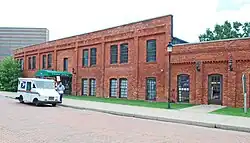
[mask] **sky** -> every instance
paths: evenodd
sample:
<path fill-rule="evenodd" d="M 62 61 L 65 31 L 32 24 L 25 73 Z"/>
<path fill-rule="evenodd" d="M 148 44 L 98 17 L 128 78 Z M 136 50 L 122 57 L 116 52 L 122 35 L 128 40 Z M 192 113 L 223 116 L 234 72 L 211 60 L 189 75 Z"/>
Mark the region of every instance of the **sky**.
<path fill-rule="evenodd" d="M 190 42 L 199 42 L 198 36 L 205 32 L 206 28 L 213 28 L 215 24 L 222 24 L 225 20 L 245 22 L 250 22 L 250 0 L 0 0 L 0 27 L 26 27 L 49 28 L 49 39 L 52 40 L 103 29 L 128 23 L 161 16 L 171 14 L 174 16 L 174 36 Z"/>

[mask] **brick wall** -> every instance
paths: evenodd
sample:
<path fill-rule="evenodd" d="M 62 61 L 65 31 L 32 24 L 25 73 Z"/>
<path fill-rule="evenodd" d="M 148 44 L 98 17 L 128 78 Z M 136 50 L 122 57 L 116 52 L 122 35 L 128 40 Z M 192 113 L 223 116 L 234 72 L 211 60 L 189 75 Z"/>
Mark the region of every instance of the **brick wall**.
<path fill-rule="evenodd" d="M 145 99 L 145 89 L 146 77 L 157 77 L 157 101 L 162 101 L 166 99 L 165 94 L 165 74 L 166 66 L 164 50 L 167 43 L 171 40 L 172 34 L 172 15 L 167 16 L 165 16 L 143 21 L 120 26 L 103 30 L 53 41 L 46 43 L 32 46 L 21 49 L 15 50 L 15 58 L 24 58 L 25 66 L 24 75 L 27 77 L 33 77 L 36 70 L 42 68 L 42 55 L 53 54 L 53 65 L 51 69 L 58 70 L 63 70 L 63 59 L 68 57 L 68 71 L 71 72 L 73 68 L 76 69 L 76 74 L 73 75 L 72 86 L 73 94 L 82 95 L 82 78 L 86 78 L 88 79 L 92 78 L 96 79 L 96 90 L 97 96 L 104 97 L 109 97 L 110 92 L 109 89 L 109 80 L 112 78 L 120 79 L 125 77 L 128 81 L 128 99 Z M 118 64 L 110 65 L 110 46 L 116 44 L 118 46 L 123 43 L 128 43 L 128 63 L 120 64 L 120 50 L 118 50 Z M 82 67 L 83 49 L 89 49 L 89 54 L 91 48 L 97 48 L 97 64 L 92 67 Z M 146 41 L 154 38 L 157 42 L 157 61 L 154 63 L 146 63 Z M 34 70 L 28 70 L 28 56 L 37 55 L 37 69 Z"/>
<path fill-rule="evenodd" d="M 202 104 L 208 104 L 208 76 L 212 74 L 219 74 L 223 76 L 222 83 L 222 105 L 229 106 L 239 107 L 243 107 L 243 99 L 242 84 L 241 77 L 244 72 L 247 76 L 247 82 L 248 96 L 249 94 L 249 85 L 250 57 L 250 38 L 246 38 L 244 39 L 240 39 L 228 40 L 209 42 L 190 44 L 177 45 L 174 47 L 172 60 L 173 68 L 172 88 L 175 89 L 177 88 L 177 75 L 182 74 L 186 74 L 190 75 L 190 93 L 191 103 Z M 232 56 L 233 64 L 233 71 L 230 71 L 228 62 L 230 56 Z M 199 60 L 201 63 L 201 72 L 196 71 L 196 68 L 195 64 Z M 248 107 L 250 102 L 248 97 Z M 166 51 L 166 59 L 168 56 Z"/>
<path fill-rule="evenodd" d="M 61 39 L 38 45 L 36 45 L 21 49 L 15 51 L 15 58 L 25 58 L 24 67 L 24 75 L 28 77 L 33 77 L 36 70 L 42 68 L 42 55 L 52 53 L 52 69 L 57 70 L 63 70 L 63 59 L 68 58 L 69 65 L 68 70 L 70 73 L 74 67 L 76 73 L 73 74 L 72 85 L 73 94 L 82 95 L 82 78 L 92 78 L 96 79 L 96 92 L 98 97 L 109 97 L 110 91 L 109 83 L 111 78 L 121 79 L 125 77 L 128 81 L 128 99 L 146 99 L 146 77 L 155 77 L 157 88 L 157 101 L 166 101 L 168 93 L 168 69 L 169 65 L 168 58 L 168 54 L 166 50 L 166 46 L 172 37 L 172 16 L 165 16 L 153 19 L 125 25 L 81 35 Z M 250 61 L 249 57 L 250 53 L 250 39 L 236 39 L 220 41 L 175 45 L 173 51 L 171 61 L 172 68 L 171 75 L 171 93 L 177 101 L 177 95 L 177 79 L 178 75 L 183 74 L 189 75 L 190 81 L 190 102 L 196 104 L 208 104 L 208 76 L 212 74 L 217 74 L 222 75 L 222 105 L 238 107 L 242 107 L 243 103 L 241 80 L 242 73 L 247 73 L 247 86 L 249 95 Z M 89 54 L 91 48 L 97 48 L 97 62 L 95 66 L 82 67 L 83 49 L 89 49 Z M 146 63 L 146 40 L 156 39 L 156 62 Z M 119 45 L 123 43 L 128 43 L 128 63 L 122 64 L 119 63 L 120 57 Z M 110 45 L 118 45 L 118 63 L 110 65 Z M 28 71 L 28 57 L 33 55 L 37 56 L 37 69 Z M 229 71 L 229 66 L 228 61 L 230 56 L 232 56 L 233 62 L 233 71 Z M 201 62 L 200 67 L 200 71 L 196 71 L 196 62 Z"/>

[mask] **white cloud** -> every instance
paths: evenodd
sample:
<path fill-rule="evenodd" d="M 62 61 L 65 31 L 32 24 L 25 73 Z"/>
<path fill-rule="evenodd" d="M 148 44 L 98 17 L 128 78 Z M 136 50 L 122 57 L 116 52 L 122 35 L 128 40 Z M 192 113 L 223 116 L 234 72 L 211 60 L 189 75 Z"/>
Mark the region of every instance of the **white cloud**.
<path fill-rule="evenodd" d="M 66 37 L 102 29 L 114 26 L 128 23 L 169 14 L 174 14 L 174 35 L 190 42 L 198 41 L 198 36 L 209 27 L 213 27 L 215 23 L 230 19 L 228 20 L 250 21 L 250 17 L 246 14 L 250 14 L 250 6 L 246 5 L 237 11 L 225 11 L 217 12 L 218 0 L 212 0 L 207 1 L 203 0 L 174 0 L 127 0 L 93 0 L 89 1 L 73 0 L 16 0 L 7 0 L 3 2 L 1 0 L 0 11 L 1 22 L 0 26 L 36 27 L 47 27 L 50 31 L 50 40 Z"/>

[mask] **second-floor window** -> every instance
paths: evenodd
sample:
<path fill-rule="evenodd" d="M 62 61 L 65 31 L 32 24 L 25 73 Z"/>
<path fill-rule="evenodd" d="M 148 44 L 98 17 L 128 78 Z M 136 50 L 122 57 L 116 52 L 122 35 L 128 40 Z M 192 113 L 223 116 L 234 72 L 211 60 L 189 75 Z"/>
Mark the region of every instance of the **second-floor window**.
<path fill-rule="evenodd" d="M 63 61 L 63 69 L 64 71 L 68 71 L 68 58 L 64 58 Z"/>
<path fill-rule="evenodd" d="M 128 45 L 126 42 L 125 44 L 121 44 L 120 47 L 120 63 L 128 63 Z"/>
<path fill-rule="evenodd" d="M 32 69 L 32 61 L 31 57 L 28 57 L 28 69 Z"/>
<path fill-rule="evenodd" d="M 156 40 L 149 40 L 147 41 L 146 54 L 146 62 L 155 62 L 156 60 Z"/>
<path fill-rule="evenodd" d="M 96 65 L 96 48 L 91 48 L 90 51 L 90 66 L 92 66 Z"/>
<path fill-rule="evenodd" d="M 21 59 L 20 58 L 21 70 L 24 70 L 24 61 L 25 60 Z"/>
<path fill-rule="evenodd" d="M 83 59 L 82 63 L 83 67 L 87 67 L 88 65 L 88 49 L 84 49 L 83 52 Z"/>
<path fill-rule="evenodd" d="M 46 67 L 46 55 L 43 55 L 42 58 L 42 69 L 45 69 Z"/>
<path fill-rule="evenodd" d="M 118 50 L 117 45 L 112 45 L 110 49 L 110 64 L 116 64 L 117 63 L 118 55 Z"/>
<path fill-rule="evenodd" d="M 47 68 L 51 68 L 52 66 L 52 54 L 48 54 L 48 61 L 47 59 L 48 63 L 47 64 Z"/>
<path fill-rule="evenodd" d="M 32 69 L 36 69 L 36 56 L 33 56 L 32 59 Z"/>

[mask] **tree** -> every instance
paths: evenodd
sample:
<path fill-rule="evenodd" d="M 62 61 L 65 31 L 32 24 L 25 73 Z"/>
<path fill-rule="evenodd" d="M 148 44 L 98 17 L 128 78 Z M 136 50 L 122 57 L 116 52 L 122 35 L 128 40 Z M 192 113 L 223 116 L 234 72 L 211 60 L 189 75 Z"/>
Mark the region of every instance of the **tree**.
<path fill-rule="evenodd" d="M 243 24 L 237 21 L 232 23 L 232 25 L 229 21 L 225 21 L 224 24 L 221 25 L 217 24 L 214 26 L 214 30 L 212 32 L 210 28 L 206 29 L 206 31 L 205 33 L 200 35 L 199 38 L 200 41 L 210 41 L 224 39 L 237 38 L 246 37 L 250 37 L 250 22 L 246 22 Z"/>
<path fill-rule="evenodd" d="M 0 63 L 0 90 L 6 91 L 10 91 L 14 92 L 17 91 L 18 82 L 18 78 L 21 77 L 22 74 L 21 70 L 21 66 L 19 62 L 12 57 L 5 57 Z"/>

